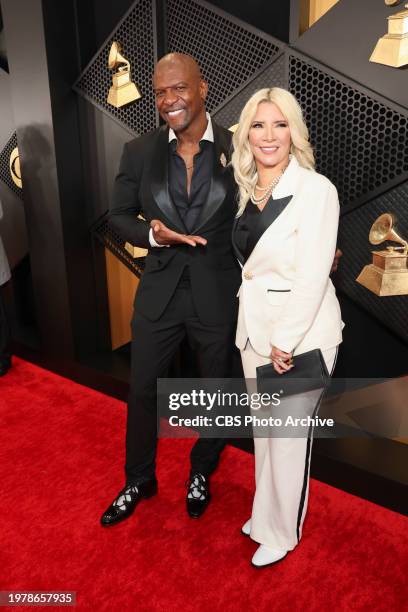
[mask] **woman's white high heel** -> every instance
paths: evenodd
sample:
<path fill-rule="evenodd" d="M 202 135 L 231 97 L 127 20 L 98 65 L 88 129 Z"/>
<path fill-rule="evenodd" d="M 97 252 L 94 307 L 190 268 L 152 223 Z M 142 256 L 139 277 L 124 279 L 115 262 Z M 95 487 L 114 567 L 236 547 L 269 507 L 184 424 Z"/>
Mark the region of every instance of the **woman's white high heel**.
<path fill-rule="evenodd" d="M 256 567 L 262 567 L 276 563 L 286 557 L 287 551 L 276 549 L 269 548 L 263 545 L 260 545 L 254 555 L 252 559 L 252 565 Z"/>

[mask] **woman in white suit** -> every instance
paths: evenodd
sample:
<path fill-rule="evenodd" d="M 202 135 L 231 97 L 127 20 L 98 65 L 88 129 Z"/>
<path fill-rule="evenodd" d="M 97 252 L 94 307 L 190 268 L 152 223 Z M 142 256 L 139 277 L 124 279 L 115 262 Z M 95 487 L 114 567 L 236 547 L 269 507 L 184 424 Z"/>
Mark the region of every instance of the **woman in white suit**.
<path fill-rule="evenodd" d="M 239 293 L 239 312 L 236 343 L 240 350 L 246 379 L 256 379 L 256 367 L 271 363 L 278 373 L 282 375 L 291 368 L 292 356 L 320 347 L 329 372 L 333 370 L 338 346 L 342 339 L 342 324 L 339 304 L 329 276 L 336 248 L 339 211 L 337 191 L 332 183 L 314 170 L 314 158 L 300 106 L 290 92 L 280 88 L 260 90 L 252 96 L 243 109 L 233 140 L 234 149 L 232 164 L 239 191 L 239 210 L 233 233 L 233 244 L 242 267 L 242 283 Z M 252 560 L 253 565 L 259 567 L 272 564 L 284 558 L 299 542 L 307 505 L 311 436 L 303 438 L 255 438 L 255 465 L 256 487 L 251 518 L 243 526 L 242 531 L 260 544 Z"/>

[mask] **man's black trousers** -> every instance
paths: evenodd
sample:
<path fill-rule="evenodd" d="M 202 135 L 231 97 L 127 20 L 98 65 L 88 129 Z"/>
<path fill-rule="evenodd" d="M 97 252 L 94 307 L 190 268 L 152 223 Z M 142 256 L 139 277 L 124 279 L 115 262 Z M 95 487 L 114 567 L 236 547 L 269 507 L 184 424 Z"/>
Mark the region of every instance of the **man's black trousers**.
<path fill-rule="evenodd" d="M 156 321 L 150 321 L 137 312 L 137 304 L 132 321 L 132 338 L 131 377 L 126 436 L 126 479 L 128 484 L 135 484 L 151 478 L 155 475 L 155 466 L 157 439 L 157 418 L 156 395 L 157 378 L 166 376 L 169 367 L 181 343 L 186 336 L 197 359 L 199 375 L 204 378 L 231 378 L 231 366 L 234 349 L 236 320 L 222 325 L 210 326 L 201 323 L 195 311 L 189 280 L 182 279 L 179 284 L 162 317 Z M 222 439 L 199 438 L 193 447 L 191 453 L 191 474 L 198 472 L 208 476 L 215 468 L 226 441 Z"/>

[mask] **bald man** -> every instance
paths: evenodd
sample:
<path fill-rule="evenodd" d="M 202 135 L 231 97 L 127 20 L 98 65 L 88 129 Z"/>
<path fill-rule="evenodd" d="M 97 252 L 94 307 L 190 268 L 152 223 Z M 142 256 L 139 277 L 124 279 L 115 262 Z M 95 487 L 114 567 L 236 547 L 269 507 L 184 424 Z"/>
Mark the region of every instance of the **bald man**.
<path fill-rule="evenodd" d="M 148 249 L 145 269 L 136 294 L 132 324 L 132 364 L 126 440 L 126 484 L 101 518 L 103 526 L 113 525 L 129 517 L 139 502 L 157 493 L 155 470 L 157 436 L 156 389 L 157 378 L 164 376 L 182 341 L 187 338 L 197 355 L 200 375 L 205 378 L 230 378 L 237 314 L 237 292 L 242 277 L 231 247 L 231 231 L 237 208 L 232 172 L 226 167 L 230 156 L 231 134 L 212 120 L 204 108 L 208 87 L 195 60 L 189 56 L 175 53 L 163 57 L 156 66 L 153 79 L 157 108 L 166 125 L 134 140 L 125 145 L 115 185 L 110 220 L 111 227 L 127 242 Z M 188 514 L 196 519 L 204 512 L 210 500 L 209 477 L 217 465 L 220 453 L 225 445 L 225 440 L 200 438 L 192 448 L 190 473 L 186 501 Z M 146 221 L 137 218 L 141 213 Z"/>

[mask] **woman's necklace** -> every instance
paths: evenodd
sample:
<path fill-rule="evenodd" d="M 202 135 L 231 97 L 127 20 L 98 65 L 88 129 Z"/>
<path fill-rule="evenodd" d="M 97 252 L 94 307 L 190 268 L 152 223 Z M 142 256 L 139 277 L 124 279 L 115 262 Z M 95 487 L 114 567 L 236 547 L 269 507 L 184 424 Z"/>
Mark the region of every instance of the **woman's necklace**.
<path fill-rule="evenodd" d="M 250 198 L 251 202 L 255 205 L 261 204 L 268 199 L 279 182 L 281 178 L 287 167 L 287 165 L 283 169 L 280 174 L 275 177 L 270 184 L 265 187 L 259 187 L 257 184 L 253 189 Z M 265 193 L 259 198 L 255 198 L 255 189 Z"/>

